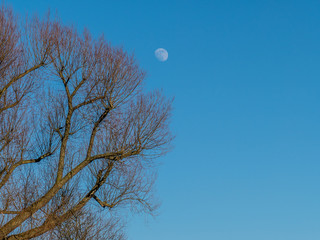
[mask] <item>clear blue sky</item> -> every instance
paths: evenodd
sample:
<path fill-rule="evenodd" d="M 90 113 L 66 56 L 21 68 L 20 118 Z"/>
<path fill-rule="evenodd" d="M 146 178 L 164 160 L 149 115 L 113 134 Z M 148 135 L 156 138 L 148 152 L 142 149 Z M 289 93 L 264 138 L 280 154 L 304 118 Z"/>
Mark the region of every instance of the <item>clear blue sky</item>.
<path fill-rule="evenodd" d="M 299 240 L 320 240 L 320 36 L 320 2 L 309 0 L 258 0 L 254 1 L 208 0 L 179 1 L 173 0 L 149 1 L 99 0 L 50 0 L 6 0 L 20 14 L 35 12 L 44 13 L 49 7 L 58 14 L 65 23 L 73 23 L 80 28 L 87 27 L 96 35 L 103 33 L 114 45 L 122 45 L 129 51 L 134 51 L 142 67 L 148 72 L 147 89 L 162 88 L 168 96 L 175 96 L 172 128 L 176 136 L 174 150 L 161 160 L 157 189 L 163 203 L 159 217 L 145 221 L 144 217 L 136 217 L 131 220 L 128 230 L 130 240 Z M 160 47 L 166 48 L 170 54 L 167 62 L 158 62 L 154 56 L 154 50 Z"/>

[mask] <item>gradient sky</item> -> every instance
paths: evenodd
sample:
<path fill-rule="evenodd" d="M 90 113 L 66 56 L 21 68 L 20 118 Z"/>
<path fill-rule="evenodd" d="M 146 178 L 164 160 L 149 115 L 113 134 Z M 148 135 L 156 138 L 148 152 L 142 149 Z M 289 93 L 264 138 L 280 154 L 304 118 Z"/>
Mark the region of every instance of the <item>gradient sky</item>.
<path fill-rule="evenodd" d="M 320 239 L 320 56 L 320 1 L 304 0 L 258 0 L 254 1 L 208 0 L 179 1 L 173 0 L 152 1 L 96 0 L 50 0 L 5 0 L 21 16 L 35 12 L 42 14 L 49 8 L 60 16 L 64 23 L 73 23 L 80 29 L 87 26 L 96 36 L 102 34 L 115 45 L 121 45 L 130 52 L 134 52 L 140 64 L 148 73 L 146 89 L 162 88 L 167 96 L 175 96 L 172 129 L 176 136 L 174 143 L 175 148 L 166 156 L 160 159 L 159 177 L 157 184 L 158 194 L 163 203 L 159 216 L 155 219 L 136 216 L 130 220 L 128 230 L 129 240 L 316 240 Z M 159 62 L 154 56 L 154 50 L 161 47 L 169 51 L 169 61 Z"/>

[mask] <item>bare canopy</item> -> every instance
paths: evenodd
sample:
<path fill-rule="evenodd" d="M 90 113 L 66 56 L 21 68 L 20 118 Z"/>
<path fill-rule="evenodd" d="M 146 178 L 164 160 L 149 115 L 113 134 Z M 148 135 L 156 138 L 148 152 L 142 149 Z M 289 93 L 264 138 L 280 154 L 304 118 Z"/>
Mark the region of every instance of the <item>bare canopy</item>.
<path fill-rule="evenodd" d="M 63 25 L 60 21 L 48 17 L 41 19 L 35 17 L 28 20 L 22 26 L 10 9 L 2 6 L 0 10 L 0 239 L 28 239 L 40 237 L 43 239 L 124 239 L 121 214 L 128 210 L 148 213 L 152 214 L 157 207 L 157 203 L 153 197 L 152 187 L 155 177 L 154 158 L 165 153 L 172 139 L 168 125 L 172 101 L 165 98 L 159 91 L 144 94 L 142 87 L 145 74 L 137 64 L 135 58 L 120 48 L 111 45 L 102 37 L 95 40 L 87 30 L 79 34 L 75 28 Z M 107 209 L 100 214 L 102 208 Z"/>

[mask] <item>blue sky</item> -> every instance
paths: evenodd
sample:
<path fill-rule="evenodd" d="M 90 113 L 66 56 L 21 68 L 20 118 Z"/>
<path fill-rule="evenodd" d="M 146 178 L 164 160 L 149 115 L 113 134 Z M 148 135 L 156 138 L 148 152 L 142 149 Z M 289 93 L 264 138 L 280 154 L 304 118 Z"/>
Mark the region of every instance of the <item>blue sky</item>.
<path fill-rule="evenodd" d="M 97 36 L 102 33 L 115 45 L 121 45 L 130 52 L 134 52 L 140 64 L 148 73 L 146 89 L 162 88 L 167 96 L 175 96 L 172 128 L 177 137 L 174 142 L 175 148 L 166 157 L 159 159 L 161 163 L 157 185 L 158 194 L 163 202 L 159 217 L 147 220 L 142 216 L 131 219 L 128 230 L 129 240 L 192 240 L 196 239 L 239 240 L 320 240 L 320 130 L 320 1 L 276 0 L 243 1 L 219 0 L 177 1 L 173 0 L 151 1 L 63 0 L 42 1 L 38 0 L 6 0 L 22 17 L 26 13 L 43 13 L 49 8 L 57 13 L 65 23 L 72 23 L 80 28 L 87 27 Z M 159 63 L 154 56 L 154 50 L 161 47 L 169 51 L 169 61 Z"/>

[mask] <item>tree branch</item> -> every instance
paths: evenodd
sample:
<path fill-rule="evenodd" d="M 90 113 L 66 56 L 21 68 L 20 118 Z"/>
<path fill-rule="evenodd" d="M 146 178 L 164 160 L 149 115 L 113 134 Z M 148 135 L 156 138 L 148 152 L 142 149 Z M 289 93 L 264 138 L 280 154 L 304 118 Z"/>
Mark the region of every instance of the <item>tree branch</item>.
<path fill-rule="evenodd" d="M 0 214 L 11 215 L 18 214 L 21 212 L 19 211 L 14 211 L 4 210 L 0 210 Z"/>
<path fill-rule="evenodd" d="M 16 163 L 11 167 L 3 178 L 0 183 L 0 188 L 2 188 L 9 179 L 15 169 L 20 166 L 24 164 L 35 163 L 39 162 L 45 158 L 50 156 L 54 153 L 52 152 L 47 152 L 39 157 L 39 158 L 27 160 L 23 160 Z"/>
<path fill-rule="evenodd" d="M 72 215 L 80 210 L 87 204 L 89 200 L 93 198 L 95 194 L 99 189 L 105 182 L 111 171 L 113 167 L 114 163 L 110 162 L 112 163 L 109 163 L 106 171 L 102 179 L 98 176 L 95 184 L 93 187 L 77 205 L 67 211 L 67 212 L 60 216 L 56 216 L 55 214 L 50 215 L 46 220 L 41 226 L 35 228 L 20 234 L 14 235 L 8 237 L 8 240 L 19 239 L 27 239 L 36 237 L 41 235 L 59 225 L 63 222 L 70 218 Z M 102 173 L 101 171 L 100 174 Z"/>
<path fill-rule="evenodd" d="M 12 78 L 4 87 L 4 88 L 0 90 L 0 98 L 1 98 L 5 91 L 15 82 L 21 78 L 25 76 L 31 72 L 41 67 L 42 66 L 44 66 L 44 63 L 40 63 L 40 64 L 34 66 L 22 73 L 17 76 Z"/>
<path fill-rule="evenodd" d="M 116 205 L 114 204 L 109 204 L 100 200 L 96 195 L 93 195 L 93 199 L 97 201 L 103 208 L 108 207 L 110 209 L 114 207 Z"/>

